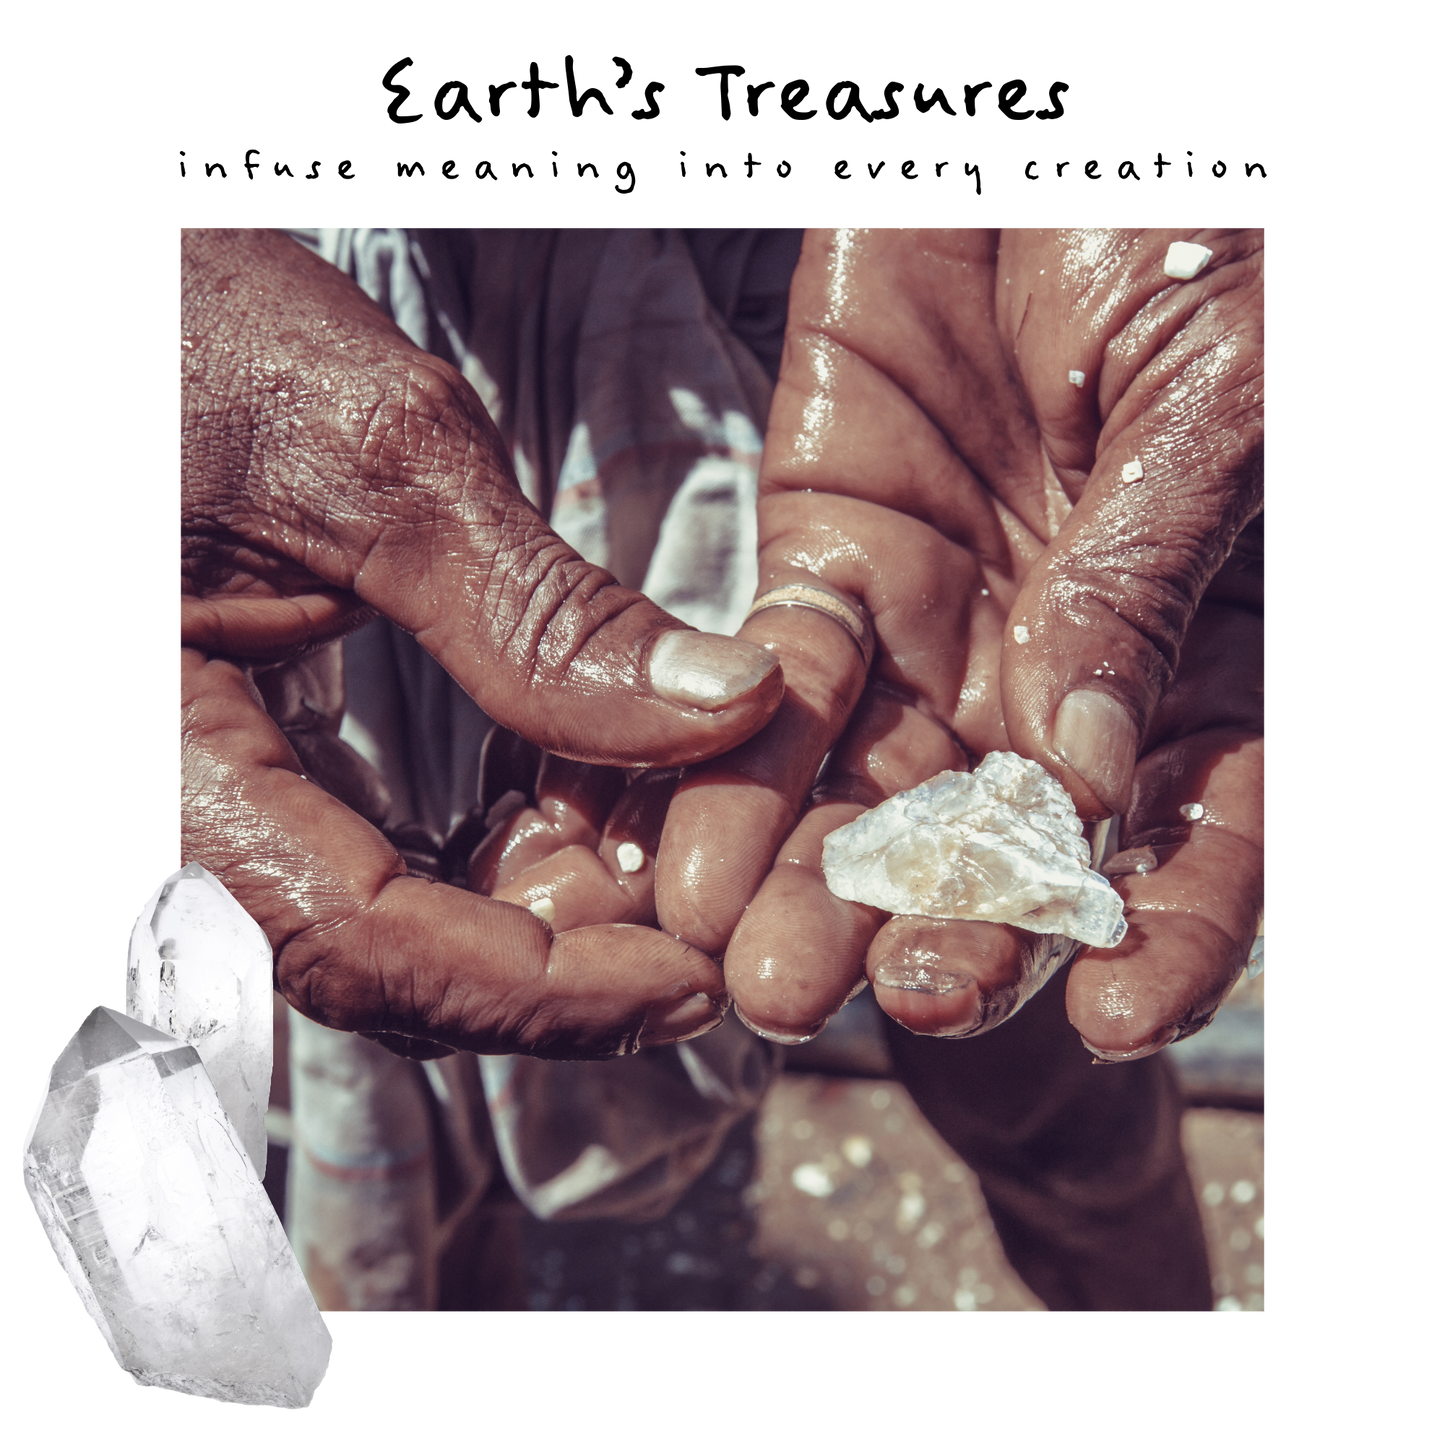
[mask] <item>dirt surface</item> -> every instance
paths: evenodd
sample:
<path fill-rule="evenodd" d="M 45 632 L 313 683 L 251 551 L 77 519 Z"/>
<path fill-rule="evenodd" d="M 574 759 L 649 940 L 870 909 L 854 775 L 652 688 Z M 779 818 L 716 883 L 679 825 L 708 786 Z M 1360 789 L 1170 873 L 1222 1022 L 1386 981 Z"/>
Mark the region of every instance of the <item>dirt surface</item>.
<path fill-rule="evenodd" d="M 881 1075 L 888 1069 L 887 1049 L 865 1010 L 854 1008 L 823 1036 L 832 1051 L 814 1050 L 808 1062 L 854 1075 L 787 1071 L 775 1082 L 759 1115 L 736 1127 L 711 1167 L 675 1209 L 656 1223 L 595 1222 L 551 1225 L 530 1218 L 501 1185 L 490 1205 L 472 1221 L 442 1263 L 441 1308 L 451 1310 L 1024 1310 L 1041 1308 L 1004 1259 L 974 1176 L 937 1137 L 900 1086 Z M 1263 1112 L 1195 1106 L 1184 1116 L 1184 1141 L 1209 1245 L 1217 1310 L 1263 1309 Z M 1216 1066 L 1193 1096 L 1249 1092 L 1259 1068 L 1248 1039 L 1237 1060 Z M 266 1186 L 283 1218 L 288 1128 L 272 1141 Z M 1230 1004 L 1262 1012 L 1262 981 L 1241 984 Z M 283 1066 L 270 1117 L 289 1123 Z M 285 1029 L 278 1026 L 278 1057 L 285 1059 Z"/>
<path fill-rule="evenodd" d="M 1184 1121 L 1184 1140 L 1209 1244 L 1216 1309 L 1263 1310 L 1264 1301 L 1263 1115 L 1214 1109 L 1190 1109 Z"/>
<path fill-rule="evenodd" d="M 915 1309 L 1013 1310 L 1042 1308 L 1004 1261 L 974 1176 L 924 1123 L 906 1092 L 895 1083 L 785 1076 L 771 1090 L 759 1120 L 760 1166 L 748 1195 L 757 1212 L 756 1251 L 814 1296 L 812 1307 L 828 1309 Z"/>
<path fill-rule="evenodd" d="M 491 1253 L 520 1248 L 525 1274 L 508 1297 L 453 1304 L 453 1308 L 720 1310 L 1025 1310 L 1042 1308 L 1005 1261 L 973 1175 L 925 1124 L 904 1090 L 892 1082 L 786 1074 L 773 1086 L 755 1126 L 736 1129 L 715 1164 L 675 1210 L 653 1225 L 608 1222 L 550 1226 L 521 1216 L 496 1238 Z M 1209 1239 L 1217 1309 L 1263 1309 L 1263 1115 L 1229 1110 L 1193 1109 L 1185 1116 L 1184 1139 Z"/>

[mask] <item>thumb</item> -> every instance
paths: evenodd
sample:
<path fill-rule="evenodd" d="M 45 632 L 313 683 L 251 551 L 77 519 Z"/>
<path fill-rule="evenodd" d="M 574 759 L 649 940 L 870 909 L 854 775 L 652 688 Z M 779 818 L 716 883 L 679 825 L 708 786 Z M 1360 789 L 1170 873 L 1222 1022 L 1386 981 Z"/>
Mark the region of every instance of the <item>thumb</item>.
<path fill-rule="evenodd" d="M 1128 808 L 1134 764 L 1161 696 L 1173 681 L 1183 639 L 1201 599 L 1243 529 L 1262 508 L 1263 380 L 1259 255 L 1215 240 L 1220 267 L 1196 281 L 1176 282 L 1164 272 L 1167 232 L 1131 241 L 1126 263 L 1135 280 L 1131 301 L 1082 335 L 1052 316 L 1046 305 L 1019 340 L 1017 361 L 1043 423 L 1046 450 L 1077 504 L 1043 555 L 1031 568 L 1010 612 L 1001 664 L 1004 716 L 1012 746 L 1059 775 L 1085 817 L 1124 812 Z M 1092 462 L 1081 491 L 1069 476 L 1086 435 Z M 1062 424 L 1061 388 L 1073 394 L 1078 425 Z M 1073 296 L 1059 314 L 1077 317 L 1090 307 Z M 1087 385 L 1069 384 L 1075 360 Z"/>
<path fill-rule="evenodd" d="M 749 642 L 695 631 L 573 552 L 501 477 L 465 483 L 449 513 L 436 515 L 425 524 L 430 559 L 423 570 L 415 565 L 416 538 L 404 527 L 371 549 L 353 584 L 357 596 L 411 632 L 492 718 L 551 753 L 593 764 L 675 766 L 713 756 L 740 743 L 763 726 L 783 698 L 782 668 L 770 652 Z"/>
<path fill-rule="evenodd" d="M 594 763 L 676 765 L 721 753 L 760 729 L 782 699 L 782 671 L 770 652 L 742 641 L 697 633 L 580 557 L 553 533 L 517 487 L 503 441 L 473 389 L 455 369 L 416 348 L 341 274 L 281 236 L 245 233 L 187 236 L 184 251 L 184 353 L 183 536 L 188 643 L 245 658 L 275 654 L 271 629 L 315 641 L 346 630 L 348 597 L 389 617 L 416 637 L 491 717 L 552 752 Z"/>

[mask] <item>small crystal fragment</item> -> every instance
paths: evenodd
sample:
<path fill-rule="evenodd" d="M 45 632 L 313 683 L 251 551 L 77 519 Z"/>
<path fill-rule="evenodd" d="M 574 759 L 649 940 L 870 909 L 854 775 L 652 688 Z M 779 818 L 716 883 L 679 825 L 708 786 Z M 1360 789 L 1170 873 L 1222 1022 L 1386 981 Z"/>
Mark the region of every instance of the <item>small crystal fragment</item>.
<path fill-rule="evenodd" d="M 308 1404 L 326 1369 L 332 1343 L 283 1231 L 238 1135 L 193 1047 L 108 1008 L 96 1008 L 73 1037 L 52 1069 L 48 1093 L 25 1146 L 26 1186 L 60 1261 L 118 1361 L 139 1382 L 229 1401 L 298 1407 Z"/>
<path fill-rule="evenodd" d="M 1123 466 L 1121 473 L 1121 481 L 1128 483 L 1142 480 L 1144 473 L 1143 464 L 1136 459 L 1128 462 Z"/>
<path fill-rule="evenodd" d="M 1080 388 L 1084 386 L 1086 378 L 1085 373 L 1079 370 L 1070 370 L 1068 373 L 1068 380 L 1071 385 Z"/>
<path fill-rule="evenodd" d="M 629 874 L 633 874 L 641 870 L 645 861 L 645 856 L 642 849 L 637 844 L 630 842 L 624 842 L 618 847 L 616 855 L 618 865 L 622 872 Z"/>
<path fill-rule="evenodd" d="M 549 896 L 544 896 L 534 900 L 527 905 L 529 909 L 538 919 L 550 925 L 556 918 L 556 907 L 553 899 Z"/>
<path fill-rule="evenodd" d="M 1170 278 L 1182 280 L 1194 279 L 1207 264 L 1214 254 L 1210 248 L 1194 243 L 1176 241 L 1169 245 L 1164 264 L 1164 273 Z"/>
<path fill-rule="evenodd" d="M 1122 899 L 1105 878 L 1092 870 L 1081 823 L 1065 790 L 1041 765 L 1008 752 L 988 753 L 974 773 L 946 772 L 894 797 L 825 838 L 822 861 L 827 884 L 835 895 L 904 915 L 976 919 L 1009 924 L 1037 933 L 1058 934 L 1098 948 L 1118 945 L 1126 931 Z"/>
<path fill-rule="evenodd" d="M 1203 817 L 1205 811 L 1201 803 L 1192 802 L 1180 806 L 1179 811 L 1180 815 L 1188 821 L 1196 821 Z"/>
<path fill-rule="evenodd" d="M 1013 632 L 1015 642 L 1021 645 L 1030 642 L 1030 633 L 1027 625 L 1014 625 Z"/>
<path fill-rule="evenodd" d="M 1131 874 L 1146 875 L 1158 868 L 1158 858 L 1151 846 L 1146 845 L 1116 853 L 1107 860 L 1099 870 L 1107 877 L 1111 878 Z"/>
<path fill-rule="evenodd" d="M 265 1112 L 269 1101 L 273 1046 L 273 955 L 264 932 L 214 876 L 198 863 L 190 863 L 167 879 L 143 909 L 130 938 L 126 1006 L 131 1017 L 194 1046 L 259 1175 L 264 1177 L 266 1160 Z"/>

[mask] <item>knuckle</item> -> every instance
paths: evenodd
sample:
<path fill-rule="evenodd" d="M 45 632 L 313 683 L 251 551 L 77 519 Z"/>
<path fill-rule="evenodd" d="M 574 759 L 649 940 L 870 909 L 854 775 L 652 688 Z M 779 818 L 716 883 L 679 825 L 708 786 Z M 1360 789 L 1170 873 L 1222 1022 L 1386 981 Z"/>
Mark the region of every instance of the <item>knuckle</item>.
<path fill-rule="evenodd" d="M 641 596 L 619 586 L 609 574 L 589 564 L 547 529 L 536 526 L 509 534 L 494 561 L 488 592 L 505 637 L 505 651 L 510 661 L 534 684 L 556 684 L 575 675 L 582 652 L 601 629 L 639 606 L 649 606 Z M 621 659 L 611 657 L 606 664 L 607 680 L 615 687 Z"/>
<path fill-rule="evenodd" d="M 356 927 L 355 909 L 342 905 L 326 916 L 301 921 L 275 949 L 275 975 L 277 988 L 297 1010 L 327 1027 L 354 1030 L 368 1028 L 385 1030 L 414 1017 L 411 1001 L 387 995 L 388 971 L 373 958 L 366 929 Z"/>
<path fill-rule="evenodd" d="M 1127 669 L 1165 686 L 1178 667 L 1182 641 L 1195 610 L 1199 589 L 1155 549 L 1142 546 L 1111 547 L 1102 555 L 1085 550 L 1082 555 L 1059 559 L 1051 564 L 1039 596 L 1037 614 L 1057 618 L 1088 635 L 1107 642 L 1116 672 Z"/>
<path fill-rule="evenodd" d="M 1105 366 L 1110 375 L 1109 397 L 1100 397 L 1105 414 L 1100 450 L 1123 432 L 1147 419 L 1152 446 L 1197 450 L 1214 474 L 1228 473 L 1230 452 L 1248 453 L 1258 445 L 1263 423 L 1263 350 L 1261 312 L 1257 296 L 1230 289 L 1181 302 L 1162 297 L 1146 305 L 1106 344 Z"/>

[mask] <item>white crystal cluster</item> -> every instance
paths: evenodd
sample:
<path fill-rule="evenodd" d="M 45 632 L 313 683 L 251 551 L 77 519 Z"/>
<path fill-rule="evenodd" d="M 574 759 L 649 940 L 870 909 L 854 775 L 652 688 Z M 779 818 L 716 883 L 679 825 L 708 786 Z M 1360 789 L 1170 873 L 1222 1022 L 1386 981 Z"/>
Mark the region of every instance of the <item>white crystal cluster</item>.
<path fill-rule="evenodd" d="M 825 838 L 822 867 L 832 893 L 897 914 L 1000 922 L 1042 934 L 1056 933 L 1092 946 L 1113 947 L 1126 932 L 1122 899 L 1106 878 L 1092 870 L 1081 823 L 1065 790 L 1042 766 L 1010 752 L 992 752 L 970 773 L 948 771 L 893 797 Z"/>
<path fill-rule="evenodd" d="M 273 1049 L 272 950 L 264 932 L 210 872 L 193 862 L 165 880 L 143 910 L 134 927 L 129 948 L 126 1006 L 130 1016 L 195 1047 L 225 1109 L 233 1122 L 259 1175 L 264 1177 L 266 1157 L 265 1114 L 269 1097 Z"/>
<path fill-rule="evenodd" d="M 119 1363 L 141 1382 L 224 1400 L 295 1407 L 306 1405 L 325 1372 L 332 1343 L 273 1208 L 194 1047 L 109 1009 L 94 1010 L 54 1065 L 47 1095 L 25 1146 L 25 1182 L 56 1253 Z"/>
<path fill-rule="evenodd" d="M 332 1342 L 261 1181 L 266 1147 L 264 1120 L 272 1065 L 271 949 L 263 932 L 212 874 L 192 863 L 167 879 L 145 907 L 132 933 L 127 972 L 127 1016 L 105 1008 L 94 1009 L 58 1059 L 24 1154 L 27 1188 L 60 1261 L 122 1367 L 140 1382 L 230 1401 L 297 1407 L 308 1404 L 326 1369 Z"/>

